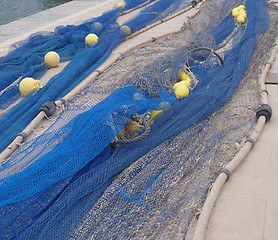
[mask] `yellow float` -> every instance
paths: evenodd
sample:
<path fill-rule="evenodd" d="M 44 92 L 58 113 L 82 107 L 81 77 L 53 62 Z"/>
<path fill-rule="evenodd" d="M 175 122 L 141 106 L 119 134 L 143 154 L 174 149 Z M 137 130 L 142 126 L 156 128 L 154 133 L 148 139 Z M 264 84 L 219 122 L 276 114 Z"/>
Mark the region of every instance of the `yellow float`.
<path fill-rule="evenodd" d="M 98 36 L 96 34 L 92 33 L 91 33 L 87 35 L 85 39 L 85 43 L 89 46 L 92 46 L 98 42 Z"/>
<path fill-rule="evenodd" d="M 130 35 L 131 34 L 131 30 L 128 26 L 124 25 L 122 26 L 121 26 L 120 30 L 122 34 L 126 35 Z"/>
<path fill-rule="evenodd" d="M 240 24 L 243 24 L 245 22 L 245 18 L 243 16 L 239 15 L 237 18 L 237 22 Z"/>
<path fill-rule="evenodd" d="M 115 6 L 115 8 L 117 8 L 121 10 L 125 8 L 125 3 L 123 2 L 119 2 L 121 3 L 117 3 Z"/>
<path fill-rule="evenodd" d="M 58 66 L 58 65 L 60 62 L 60 58 L 59 54 L 53 51 L 48 52 L 45 56 L 44 59 L 45 64 L 50 67 L 54 67 Z"/>
<path fill-rule="evenodd" d="M 21 81 L 19 85 L 19 89 L 22 95 L 24 96 L 28 95 L 31 91 L 38 90 L 40 87 L 40 81 L 38 80 L 36 80 L 30 77 L 26 77 L 28 78 L 25 78 Z"/>
<path fill-rule="evenodd" d="M 178 79 L 182 81 L 186 80 L 190 80 L 190 76 L 186 73 L 183 71 L 180 73 L 180 75 Z"/>
<path fill-rule="evenodd" d="M 239 9 L 238 8 L 234 8 L 232 11 L 232 16 L 234 17 L 238 17 L 239 15 Z"/>
<path fill-rule="evenodd" d="M 179 84 L 175 89 L 175 96 L 178 98 L 187 97 L 189 94 L 189 90 L 187 86 L 181 82 L 183 84 Z"/>

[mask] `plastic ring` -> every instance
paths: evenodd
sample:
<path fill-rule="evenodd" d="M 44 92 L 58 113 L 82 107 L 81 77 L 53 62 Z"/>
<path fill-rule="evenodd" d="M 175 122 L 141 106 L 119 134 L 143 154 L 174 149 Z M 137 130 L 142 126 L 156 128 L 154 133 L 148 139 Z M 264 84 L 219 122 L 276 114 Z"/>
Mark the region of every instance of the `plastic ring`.
<path fill-rule="evenodd" d="M 255 143 L 255 141 L 251 138 L 247 138 L 244 143 L 250 142 L 252 145 L 252 149 L 254 147 Z"/>
<path fill-rule="evenodd" d="M 222 168 L 221 170 L 220 168 L 220 174 L 223 173 L 225 173 L 227 175 L 227 179 L 228 181 L 231 176 L 231 172 L 226 168 Z"/>
<path fill-rule="evenodd" d="M 25 142 L 26 138 L 27 140 L 28 135 L 26 133 L 22 132 L 20 133 L 18 133 L 17 136 L 21 136 L 22 138 L 22 139 L 21 143 Z"/>

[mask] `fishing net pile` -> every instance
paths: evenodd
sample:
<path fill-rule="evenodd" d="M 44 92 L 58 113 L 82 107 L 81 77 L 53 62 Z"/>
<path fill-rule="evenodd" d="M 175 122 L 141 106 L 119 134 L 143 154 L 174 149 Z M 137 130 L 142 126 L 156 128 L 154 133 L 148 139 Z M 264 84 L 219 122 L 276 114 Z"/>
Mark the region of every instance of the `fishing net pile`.
<path fill-rule="evenodd" d="M 9 107 L 20 95 L 18 88 L 18 81 L 26 77 L 32 77 L 38 79 L 44 75 L 48 68 L 44 63 L 44 55 L 50 51 L 56 51 L 61 57 L 62 61 L 71 60 L 62 72 L 52 77 L 43 88 L 31 93 L 9 110 L 0 118 L 0 151 L 3 151 L 12 141 L 16 136 L 20 132 L 25 128 L 38 113 L 40 106 L 47 101 L 55 101 L 62 97 L 75 87 L 86 77 L 104 62 L 110 55 L 113 50 L 126 38 L 129 33 L 123 32 L 117 22 L 118 17 L 123 11 L 132 9 L 145 3 L 151 3 L 136 16 L 122 25 L 128 27 L 130 34 L 164 17 L 164 14 L 168 14 L 173 13 L 190 5 L 192 1 L 174 0 L 176 1 L 164 0 L 154 1 L 140 0 L 132 1 L 126 1 L 124 9 L 116 8 L 104 13 L 99 17 L 91 19 L 79 25 L 58 26 L 54 32 L 39 33 L 31 36 L 25 41 L 14 44 L 11 48 L 12 52 L 0 59 L 0 108 L 5 109 Z M 88 33 L 94 33 L 100 37 L 98 43 L 91 48 L 85 44 L 84 39 Z"/>
<path fill-rule="evenodd" d="M 85 90 L 69 102 L 53 125 L 40 136 L 22 146 L 2 168 L 0 174 L 0 209 L 1 223 L 0 227 L 1 239 L 183 239 L 195 214 L 201 206 L 209 187 L 223 166 L 229 162 L 237 151 L 237 143 L 244 139 L 256 121 L 255 113 L 260 103 L 259 96 L 260 90 L 256 80 L 260 67 L 265 60 L 277 31 L 277 18 L 271 15 L 269 20 L 266 2 L 262 0 L 254 2 L 250 0 L 244 1 L 248 20 L 234 36 L 232 41 L 224 48 L 219 48 L 236 28 L 235 20 L 231 15 L 231 9 L 241 4 L 238 0 L 212 0 L 206 2 L 200 12 L 179 32 L 130 52 L 98 78 Z M 197 81 L 191 86 L 189 96 L 185 98 L 176 98 L 172 88 L 186 63 Z M 137 122 L 131 121 L 137 114 L 149 120 L 149 110 L 164 110 L 151 120 L 150 132 L 145 138 L 126 144 L 119 141 L 121 133 L 127 138 L 139 137 L 141 133 Z M 211 51 L 204 50 L 196 51 L 199 47 L 218 49 L 220 59 Z M 125 126 L 131 125 L 131 130 Z"/>

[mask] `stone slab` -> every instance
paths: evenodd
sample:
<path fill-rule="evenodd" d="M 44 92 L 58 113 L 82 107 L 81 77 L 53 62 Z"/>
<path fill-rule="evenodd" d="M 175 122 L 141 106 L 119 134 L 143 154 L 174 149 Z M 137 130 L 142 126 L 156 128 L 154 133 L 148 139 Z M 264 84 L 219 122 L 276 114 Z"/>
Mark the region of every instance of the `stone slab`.
<path fill-rule="evenodd" d="M 278 201 L 267 201 L 266 206 L 265 224 L 264 227 L 264 238 L 262 239 L 271 240 L 277 240 L 278 238 Z"/>
<path fill-rule="evenodd" d="M 205 238 L 207 240 L 246 240 L 250 239 L 255 240 L 262 240 L 264 232 L 264 219 L 266 203 L 262 200 L 252 199 L 238 198 L 222 196 L 217 200 L 214 212 L 212 214 L 207 230 Z"/>

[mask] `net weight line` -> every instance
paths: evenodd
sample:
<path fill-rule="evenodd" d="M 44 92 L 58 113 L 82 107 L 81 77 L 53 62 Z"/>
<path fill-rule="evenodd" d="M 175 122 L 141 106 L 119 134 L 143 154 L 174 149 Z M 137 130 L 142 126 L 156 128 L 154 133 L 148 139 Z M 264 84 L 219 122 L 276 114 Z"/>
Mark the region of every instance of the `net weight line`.
<path fill-rule="evenodd" d="M 197 222 L 193 237 L 193 240 L 203 240 L 205 235 L 206 228 L 214 206 L 220 192 L 225 183 L 229 177 L 226 172 L 221 171 L 215 181 L 212 185 L 212 187 L 209 192 L 204 204 Z M 257 120 L 255 127 L 250 135 L 249 139 L 253 139 L 251 141 L 247 139 L 241 147 L 239 151 L 236 155 L 231 161 L 225 168 L 230 174 L 238 167 L 248 154 L 263 130 L 265 124 L 268 119 L 262 114 Z M 276 55 L 278 51 L 278 39 L 277 39 L 273 49 L 270 57 L 263 70 L 259 80 L 260 84 L 261 92 L 265 89 L 265 82 L 266 76 L 271 67 L 270 62 L 271 64 L 274 62 Z M 267 94 L 261 94 L 262 104 L 268 104 Z"/>

